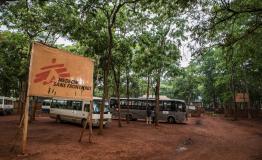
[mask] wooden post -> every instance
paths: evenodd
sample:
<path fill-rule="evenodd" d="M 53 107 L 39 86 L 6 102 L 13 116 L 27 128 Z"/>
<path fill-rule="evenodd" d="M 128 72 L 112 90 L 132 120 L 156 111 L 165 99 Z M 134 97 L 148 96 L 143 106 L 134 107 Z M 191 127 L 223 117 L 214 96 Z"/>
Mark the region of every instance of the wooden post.
<path fill-rule="evenodd" d="M 32 58 L 31 53 L 32 45 L 32 41 L 30 37 L 30 41 L 28 53 L 28 58 L 27 56 L 30 65 L 28 67 L 27 79 L 25 85 L 25 94 L 24 94 L 26 102 L 25 101 L 24 114 L 23 125 L 22 136 L 21 153 L 24 154 L 25 154 L 26 147 L 27 143 L 28 125 L 29 113 L 29 96 L 30 80 L 30 71 L 31 73 L 30 67 L 32 64 Z"/>
<path fill-rule="evenodd" d="M 93 107 L 93 101 L 91 101 L 90 106 L 89 119 L 89 143 L 92 143 L 92 121 Z"/>
<path fill-rule="evenodd" d="M 29 106 L 29 97 L 27 94 L 26 100 L 24 113 L 23 124 L 22 138 L 22 142 L 21 149 L 22 154 L 25 154 L 25 152 L 27 141 L 28 124 L 28 120 Z"/>
<path fill-rule="evenodd" d="M 35 121 L 35 116 L 37 108 L 37 103 L 38 105 L 37 101 L 38 103 L 38 97 L 35 97 L 33 101 L 32 110 L 32 117 L 31 121 Z"/>
<path fill-rule="evenodd" d="M 91 144 L 92 140 L 92 117 L 93 105 L 93 101 L 90 101 L 90 107 L 88 115 L 87 113 L 87 118 L 85 118 L 89 121 L 86 121 L 82 130 L 80 134 L 79 142 L 81 142 L 85 129 L 86 131 L 87 123 L 89 123 L 89 141 Z"/>

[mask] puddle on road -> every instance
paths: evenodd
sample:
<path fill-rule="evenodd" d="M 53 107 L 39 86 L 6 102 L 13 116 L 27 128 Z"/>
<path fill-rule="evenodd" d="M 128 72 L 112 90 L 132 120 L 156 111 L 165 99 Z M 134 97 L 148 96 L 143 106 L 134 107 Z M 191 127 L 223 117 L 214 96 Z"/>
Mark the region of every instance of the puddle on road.
<path fill-rule="evenodd" d="M 193 140 L 190 138 L 188 138 L 184 140 L 184 142 L 176 147 L 176 152 L 179 153 L 187 150 L 189 149 L 185 146 L 190 145 L 194 144 L 193 143 Z"/>
<path fill-rule="evenodd" d="M 175 149 L 177 150 L 175 151 L 179 153 L 187 150 L 187 148 L 183 146 L 179 146 Z"/>

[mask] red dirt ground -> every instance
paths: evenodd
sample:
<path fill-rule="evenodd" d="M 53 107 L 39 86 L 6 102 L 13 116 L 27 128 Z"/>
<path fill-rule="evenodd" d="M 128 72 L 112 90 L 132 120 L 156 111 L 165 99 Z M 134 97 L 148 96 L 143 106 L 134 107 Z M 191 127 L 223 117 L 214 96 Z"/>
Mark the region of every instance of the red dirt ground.
<path fill-rule="evenodd" d="M 199 118 L 190 118 L 186 124 L 171 124 L 161 123 L 158 128 L 146 125 L 145 122 L 136 122 L 132 121 L 129 125 L 122 121 L 123 127 L 121 128 L 117 127 L 117 121 L 113 121 L 111 125 L 104 129 L 103 135 L 98 135 L 98 128 L 94 128 L 93 140 L 93 144 L 88 144 L 88 129 L 85 133 L 82 143 L 78 143 L 81 127 L 77 125 L 68 123 L 57 124 L 54 120 L 47 117 L 37 117 L 35 121 L 29 126 L 29 134 L 27 150 L 28 155 L 24 156 L 17 156 L 19 149 L 18 143 L 20 142 L 20 138 L 17 142 L 15 151 L 9 152 L 14 143 L 14 138 L 17 130 L 18 116 L 0 116 L 0 160 L 101 160 L 141 160 L 211 160 L 262 160 L 262 125 L 261 121 L 249 121 L 245 120 L 233 121 L 227 120 L 221 117 L 210 117 L 206 116 Z"/>

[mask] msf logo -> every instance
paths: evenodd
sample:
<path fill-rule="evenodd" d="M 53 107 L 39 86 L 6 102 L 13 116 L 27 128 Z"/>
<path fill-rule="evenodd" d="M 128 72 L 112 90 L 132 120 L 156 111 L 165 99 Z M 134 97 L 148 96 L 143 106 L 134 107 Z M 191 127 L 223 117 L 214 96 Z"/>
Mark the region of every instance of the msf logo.
<path fill-rule="evenodd" d="M 54 82 L 60 78 L 60 77 L 63 78 L 70 77 L 70 74 L 64 66 L 64 64 L 57 64 L 55 58 L 53 58 L 50 65 L 40 68 L 41 72 L 35 75 L 34 82 L 35 83 L 42 82 L 43 85 L 46 85 Z"/>

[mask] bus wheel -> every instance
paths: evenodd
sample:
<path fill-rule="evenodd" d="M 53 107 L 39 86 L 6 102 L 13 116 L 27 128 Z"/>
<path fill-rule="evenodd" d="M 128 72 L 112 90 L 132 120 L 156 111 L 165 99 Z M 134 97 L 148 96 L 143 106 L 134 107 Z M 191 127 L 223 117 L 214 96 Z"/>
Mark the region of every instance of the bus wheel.
<path fill-rule="evenodd" d="M 171 123 L 175 123 L 175 119 L 173 117 L 169 117 L 168 119 L 168 123 L 173 124 Z"/>
<path fill-rule="evenodd" d="M 61 123 L 61 119 L 59 115 L 57 115 L 56 120 L 57 123 Z"/>
<path fill-rule="evenodd" d="M 86 119 L 82 119 L 81 124 L 82 127 L 84 128 L 85 127 Z"/>
<path fill-rule="evenodd" d="M 126 115 L 126 119 L 128 119 L 128 121 L 132 121 L 133 120 L 132 115 L 128 114 L 130 115 Z"/>

